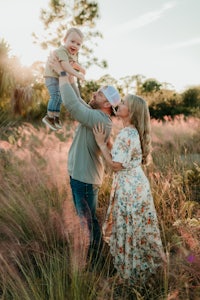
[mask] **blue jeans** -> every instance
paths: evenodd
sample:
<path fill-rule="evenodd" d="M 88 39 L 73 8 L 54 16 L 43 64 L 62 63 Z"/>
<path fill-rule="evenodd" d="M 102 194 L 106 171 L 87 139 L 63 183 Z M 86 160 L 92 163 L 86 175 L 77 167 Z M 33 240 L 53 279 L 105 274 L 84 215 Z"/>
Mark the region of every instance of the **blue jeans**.
<path fill-rule="evenodd" d="M 60 112 L 61 106 L 62 101 L 59 86 L 59 79 L 54 77 L 46 77 L 45 79 L 45 83 L 47 88 L 50 95 L 50 97 L 47 108 L 47 111 L 56 112 Z"/>
<path fill-rule="evenodd" d="M 84 217 L 86 219 L 90 233 L 90 248 L 94 250 L 102 248 L 101 247 L 101 232 L 99 224 L 96 215 L 96 209 L 98 197 L 99 187 L 96 185 L 84 183 L 74 179 L 73 180 L 70 176 L 70 183 L 72 191 L 73 199 L 77 213 L 80 217 Z"/>

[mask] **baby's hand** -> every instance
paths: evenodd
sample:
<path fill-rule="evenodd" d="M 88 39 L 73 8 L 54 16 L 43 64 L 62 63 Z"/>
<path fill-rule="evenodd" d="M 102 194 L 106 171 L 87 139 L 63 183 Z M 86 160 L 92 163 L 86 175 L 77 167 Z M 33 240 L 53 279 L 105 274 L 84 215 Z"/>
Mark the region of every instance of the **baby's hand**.
<path fill-rule="evenodd" d="M 77 76 L 80 80 L 85 81 L 85 79 L 84 75 L 80 73 L 81 74 L 77 74 L 79 75 Z"/>
<path fill-rule="evenodd" d="M 73 61 L 71 64 L 74 69 L 84 74 L 85 76 L 86 72 L 85 69 L 79 64 L 77 62 Z"/>

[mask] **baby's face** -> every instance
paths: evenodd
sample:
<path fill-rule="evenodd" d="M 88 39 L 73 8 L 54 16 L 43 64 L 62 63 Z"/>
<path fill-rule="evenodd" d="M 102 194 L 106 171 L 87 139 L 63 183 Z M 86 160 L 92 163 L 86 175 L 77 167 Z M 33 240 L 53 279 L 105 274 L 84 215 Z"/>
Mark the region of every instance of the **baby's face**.
<path fill-rule="evenodd" d="M 77 53 L 79 50 L 81 46 L 83 41 L 81 37 L 75 32 L 71 32 L 67 37 L 65 41 L 65 46 L 69 53 L 73 55 L 77 54 Z"/>

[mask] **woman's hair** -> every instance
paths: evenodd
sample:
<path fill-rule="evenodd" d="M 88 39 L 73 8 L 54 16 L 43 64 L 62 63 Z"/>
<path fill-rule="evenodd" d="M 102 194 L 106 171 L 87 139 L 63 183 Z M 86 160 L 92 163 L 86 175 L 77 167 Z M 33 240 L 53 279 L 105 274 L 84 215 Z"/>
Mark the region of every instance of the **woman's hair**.
<path fill-rule="evenodd" d="M 151 150 L 151 146 L 150 127 L 150 116 L 148 106 L 146 101 L 142 98 L 138 96 L 130 94 L 129 93 L 126 97 L 126 101 L 127 100 L 130 113 L 130 120 L 131 122 L 135 127 L 138 131 L 140 139 L 142 151 L 142 164 L 147 164 L 149 155 Z"/>
<path fill-rule="evenodd" d="M 84 36 L 80 29 L 73 27 L 69 29 L 68 29 L 65 35 L 64 40 L 65 42 L 70 33 L 75 32 L 81 37 L 82 40 L 84 37 Z"/>

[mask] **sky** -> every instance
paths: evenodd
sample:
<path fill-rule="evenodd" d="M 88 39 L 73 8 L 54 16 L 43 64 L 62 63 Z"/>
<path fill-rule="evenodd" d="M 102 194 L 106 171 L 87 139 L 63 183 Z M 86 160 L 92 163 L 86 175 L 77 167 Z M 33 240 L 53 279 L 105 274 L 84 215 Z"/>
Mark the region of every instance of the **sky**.
<path fill-rule="evenodd" d="M 88 69 L 86 75 L 86 80 L 97 79 L 106 74 L 108 74 L 117 79 L 127 76 L 142 74 L 147 79 L 152 78 L 161 83 L 169 83 L 176 91 L 181 92 L 192 86 L 200 85 L 200 0 L 111 0 L 98 0 L 99 7 L 100 19 L 98 20 L 96 29 L 103 34 L 103 39 L 97 39 L 98 47 L 94 47 L 94 53 L 100 60 L 105 59 L 108 63 L 108 68 L 104 70 L 94 66 Z M 46 8 L 49 0 L 0 0 L 0 39 L 4 38 L 12 50 L 11 54 L 18 56 L 22 64 L 28 66 L 37 61 L 45 61 L 48 55 L 49 51 L 44 51 L 37 45 L 33 44 L 33 40 L 31 36 L 32 31 L 38 34 L 43 31 L 43 26 L 39 18 L 41 8 Z"/>

